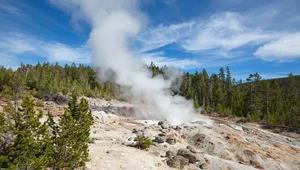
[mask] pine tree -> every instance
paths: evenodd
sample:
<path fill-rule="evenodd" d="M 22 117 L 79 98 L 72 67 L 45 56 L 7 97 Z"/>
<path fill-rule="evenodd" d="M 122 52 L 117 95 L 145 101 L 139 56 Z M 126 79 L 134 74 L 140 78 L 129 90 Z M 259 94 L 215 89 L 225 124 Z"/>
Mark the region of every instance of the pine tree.
<path fill-rule="evenodd" d="M 42 169 L 47 167 L 48 161 L 48 156 L 46 151 L 45 153 L 45 143 L 43 140 L 45 133 L 47 133 L 46 126 L 39 121 L 40 115 L 34 111 L 34 102 L 27 96 L 23 100 L 21 106 L 18 111 L 13 114 L 12 118 L 14 122 L 14 128 L 13 130 L 15 137 L 14 141 L 8 145 L 6 151 L 3 155 L 5 155 L 7 159 L 5 163 L 2 162 L 2 164 L 7 166 L 3 168 L 14 169 Z"/>
<path fill-rule="evenodd" d="M 233 94 L 232 79 L 230 70 L 228 66 L 226 68 L 226 76 L 225 85 L 226 97 L 225 101 L 226 99 L 226 103 L 225 107 L 229 109 L 232 109 L 232 102 L 233 102 L 232 100 Z"/>
<path fill-rule="evenodd" d="M 259 115 L 261 112 L 262 105 L 261 101 L 260 94 L 258 91 L 258 87 L 261 79 L 261 76 L 257 73 L 253 74 L 250 74 L 248 78 L 247 77 L 248 87 L 249 85 L 247 97 L 248 111 L 251 116 L 252 116 L 255 114 L 256 114 L 255 116 Z"/>
<path fill-rule="evenodd" d="M 222 87 L 225 88 L 225 72 L 223 67 L 221 67 L 219 71 L 219 74 L 218 74 L 220 81 L 221 79 Z"/>
<path fill-rule="evenodd" d="M 87 101 L 83 97 L 78 105 L 77 101 L 77 97 L 74 95 L 72 95 L 72 99 L 69 103 L 69 107 L 61 118 L 58 127 L 58 131 L 54 130 L 57 129 L 54 125 L 52 129 L 55 133 L 53 133 L 54 142 L 53 151 L 54 151 L 53 156 L 53 160 L 50 164 L 55 168 L 67 168 L 72 169 L 85 166 L 85 162 L 89 161 L 88 154 L 88 144 L 90 132 L 90 127 L 93 123 L 93 118 Z"/>
<path fill-rule="evenodd" d="M 289 74 L 289 78 L 288 95 L 287 93 L 289 100 L 289 111 L 288 126 L 291 128 L 296 126 L 296 122 L 295 120 L 297 113 L 298 109 L 297 108 L 297 88 L 295 79 L 293 74 L 291 73 Z"/>

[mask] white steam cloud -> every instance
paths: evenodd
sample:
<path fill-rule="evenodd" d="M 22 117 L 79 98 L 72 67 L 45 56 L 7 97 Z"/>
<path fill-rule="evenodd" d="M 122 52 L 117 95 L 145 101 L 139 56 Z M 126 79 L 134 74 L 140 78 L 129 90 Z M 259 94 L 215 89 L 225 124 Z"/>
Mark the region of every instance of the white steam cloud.
<path fill-rule="evenodd" d="M 92 61 L 94 65 L 106 70 L 113 70 L 116 75 L 115 79 L 116 83 L 122 85 L 130 87 L 130 91 L 133 96 L 132 103 L 141 106 L 147 106 L 140 110 L 140 115 L 144 116 L 151 115 L 152 118 L 165 119 L 175 124 L 191 121 L 195 118 L 193 105 L 193 101 L 188 101 L 184 98 L 180 96 L 171 96 L 169 89 L 174 78 L 170 78 L 167 82 L 161 77 L 151 78 L 151 73 L 144 66 L 143 62 L 137 56 L 139 54 L 130 48 L 131 42 L 135 40 L 136 36 L 145 24 L 146 18 L 138 9 L 138 1 L 134 0 L 62 0 L 52 0 L 53 3 L 64 9 L 70 10 L 73 16 L 83 18 L 91 23 L 92 29 L 88 43 L 92 50 Z"/>

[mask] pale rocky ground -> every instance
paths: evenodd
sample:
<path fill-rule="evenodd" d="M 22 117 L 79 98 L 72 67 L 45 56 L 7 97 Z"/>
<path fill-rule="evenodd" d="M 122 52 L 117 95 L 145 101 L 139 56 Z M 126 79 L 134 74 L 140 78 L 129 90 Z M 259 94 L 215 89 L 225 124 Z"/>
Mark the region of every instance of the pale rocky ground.
<path fill-rule="evenodd" d="M 176 158 L 184 163 L 191 162 L 180 168 L 185 170 L 204 169 L 220 170 L 227 169 L 233 170 L 262 169 L 278 170 L 283 169 L 300 169 L 300 135 L 296 134 L 276 134 L 264 129 L 260 128 L 258 124 L 248 123 L 237 123 L 222 119 L 215 121 L 214 125 L 209 125 L 202 121 L 198 121 L 193 123 L 187 123 L 178 126 L 170 125 L 165 121 L 162 125 L 158 125 L 159 120 L 140 120 L 133 118 L 134 107 L 132 104 L 115 100 L 109 101 L 87 98 L 94 116 L 95 122 L 91 129 L 91 138 L 95 140 L 89 146 L 91 160 L 87 164 L 87 169 L 94 170 L 158 170 L 181 169 L 168 166 L 167 162 L 171 162 L 173 166 L 180 162 L 172 161 Z M 143 135 L 153 140 L 159 136 L 162 143 L 154 142 L 155 146 L 151 146 L 148 151 L 138 149 L 129 145 L 135 144 L 133 140 L 138 135 Z M 56 115 L 62 114 L 67 105 L 58 105 L 53 102 L 45 102 L 45 108 L 37 107 L 35 110 L 50 111 Z M 169 138 L 177 141 L 172 145 L 165 141 Z M 185 155 L 178 156 L 179 149 L 184 149 Z M 175 155 L 170 154 L 166 156 L 167 151 Z M 3 109 L 0 105 L 0 111 Z"/>
<path fill-rule="evenodd" d="M 95 170 L 102 169 L 113 170 L 122 169 L 126 170 L 143 169 L 155 170 L 176 169 L 168 166 L 166 162 L 171 158 L 166 157 L 166 151 L 174 151 L 175 155 L 179 149 L 185 149 L 189 146 L 192 146 L 193 153 L 189 151 L 191 155 L 196 155 L 197 161 L 183 167 L 183 169 L 231 169 L 241 170 L 254 169 L 300 169 L 300 142 L 299 138 L 293 138 L 278 134 L 262 129 L 256 124 L 247 123 L 239 124 L 233 122 L 222 120 L 211 126 L 206 125 L 205 122 L 187 123 L 178 127 L 172 125 L 164 129 L 158 124 L 159 120 L 137 120 L 130 117 L 132 110 L 132 105 L 128 103 L 116 101 L 108 101 L 89 99 L 95 120 L 95 124 L 91 128 L 91 137 L 96 141 L 90 145 L 90 152 L 91 160 L 87 165 L 88 169 Z M 163 134 L 163 143 L 154 142 L 155 146 L 151 146 L 149 151 L 140 150 L 129 145 L 134 143 L 133 139 L 138 135 L 143 135 L 153 140 L 159 134 Z M 176 144 L 171 145 L 165 141 L 168 137 L 176 140 Z"/>

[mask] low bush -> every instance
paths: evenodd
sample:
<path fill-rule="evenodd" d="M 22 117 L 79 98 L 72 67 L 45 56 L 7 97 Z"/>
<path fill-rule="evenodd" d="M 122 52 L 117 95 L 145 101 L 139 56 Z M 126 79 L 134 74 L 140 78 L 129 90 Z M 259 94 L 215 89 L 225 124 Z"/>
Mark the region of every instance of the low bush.
<path fill-rule="evenodd" d="M 138 136 L 134 138 L 134 142 L 135 141 L 137 142 L 135 146 L 136 147 L 143 150 L 148 150 L 152 144 L 153 145 L 154 145 L 152 141 L 148 138 L 144 136 Z"/>

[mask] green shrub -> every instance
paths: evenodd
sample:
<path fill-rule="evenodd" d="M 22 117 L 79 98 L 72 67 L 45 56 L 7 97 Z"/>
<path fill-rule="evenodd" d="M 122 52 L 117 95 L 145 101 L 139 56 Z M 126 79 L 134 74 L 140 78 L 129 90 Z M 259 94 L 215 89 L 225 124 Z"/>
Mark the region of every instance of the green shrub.
<path fill-rule="evenodd" d="M 152 144 L 154 146 L 153 142 L 148 138 L 144 136 L 136 136 L 138 137 L 134 137 L 136 138 L 133 140 L 137 142 L 135 146 L 140 149 L 144 150 L 148 150 Z"/>

